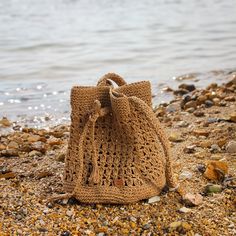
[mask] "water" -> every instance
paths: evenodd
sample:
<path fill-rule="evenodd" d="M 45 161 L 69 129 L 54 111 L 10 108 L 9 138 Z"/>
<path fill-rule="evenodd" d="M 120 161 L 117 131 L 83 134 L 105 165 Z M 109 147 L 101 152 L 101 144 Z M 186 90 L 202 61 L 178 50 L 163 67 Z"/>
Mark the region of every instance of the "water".
<path fill-rule="evenodd" d="M 45 117 L 53 123 L 59 123 L 68 120 L 70 110 L 69 103 L 69 93 L 72 85 L 94 85 L 99 77 L 108 72 L 113 71 L 122 75 L 130 82 L 141 80 L 151 80 L 156 103 L 166 99 L 166 95 L 161 93 L 161 88 L 167 85 L 175 88 L 179 83 L 173 80 L 174 76 L 193 72 L 197 72 L 197 85 L 202 86 L 213 81 L 226 78 L 227 70 L 220 72 L 221 69 L 236 68 L 236 0 L 223 1 L 217 0 L 144 0 L 140 1 L 130 0 L 76 0 L 0 0 L 0 116 L 7 116 L 12 119 L 21 119 L 29 123 L 39 124 L 43 122 Z M 209 72 L 217 69 L 217 78 L 214 72 Z"/>

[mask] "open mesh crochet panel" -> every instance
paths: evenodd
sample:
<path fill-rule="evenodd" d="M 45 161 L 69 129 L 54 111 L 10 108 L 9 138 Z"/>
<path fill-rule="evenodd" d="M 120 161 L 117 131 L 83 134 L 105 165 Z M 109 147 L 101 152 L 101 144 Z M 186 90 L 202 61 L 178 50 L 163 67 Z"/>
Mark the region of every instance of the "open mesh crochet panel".
<path fill-rule="evenodd" d="M 64 185 L 65 191 L 70 193 L 74 191 L 77 199 L 82 202 L 93 203 L 128 203 L 151 197 L 160 193 L 166 182 L 166 158 L 168 145 L 157 119 L 151 109 L 151 88 L 149 82 L 144 81 L 140 82 L 121 86 L 113 90 L 115 95 L 111 91 L 111 86 L 89 87 L 81 87 L 77 86 L 72 88 L 71 97 L 71 104 L 72 108 L 70 136 L 66 161 L 64 177 Z M 110 108 L 110 112 L 104 116 L 100 117 L 93 123 L 88 123 L 91 111 L 95 100 L 100 101 L 102 107 L 106 107 Z M 98 172 L 98 181 L 95 183 L 91 183 L 90 178 L 96 163 Z M 81 136 L 85 137 L 81 143 Z M 121 96 L 116 96 L 116 94 L 121 94 Z"/>

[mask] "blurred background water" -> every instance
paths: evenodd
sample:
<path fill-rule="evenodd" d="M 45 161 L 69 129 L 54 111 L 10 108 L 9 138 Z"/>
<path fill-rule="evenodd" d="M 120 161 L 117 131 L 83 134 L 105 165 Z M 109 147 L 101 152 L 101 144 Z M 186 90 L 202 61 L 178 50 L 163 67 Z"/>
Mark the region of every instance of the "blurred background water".
<path fill-rule="evenodd" d="M 0 116 L 6 116 L 12 119 L 21 119 L 28 123 L 41 124 L 46 119 L 55 124 L 69 120 L 69 93 L 72 85 L 94 85 L 99 77 L 110 71 L 117 72 L 126 78 L 128 82 L 140 80 L 151 80 L 155 97 L 155 103 L 167 99 L 166 94 L 161 93 L 161 89 L 166 86 L 176 87 L 178 83 L 174 77 L 196 71 L 195 80 L 200 87 L 216 80 L 223 80 L 229 69 L 236 67 L 236 0 L 230 0 L 225 1 L 215 0 L 115 0 L 0 0 Z"/>

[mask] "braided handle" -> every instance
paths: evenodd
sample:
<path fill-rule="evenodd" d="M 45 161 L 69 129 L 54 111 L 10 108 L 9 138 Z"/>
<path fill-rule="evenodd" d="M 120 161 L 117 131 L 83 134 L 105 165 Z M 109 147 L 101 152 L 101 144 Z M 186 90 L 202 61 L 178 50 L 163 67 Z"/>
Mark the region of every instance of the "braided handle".
<path fill-rule="evenodd" d="M 120 76 L 118 74 L 112 73 L 108 73 L 106 74 L 101 78 L 99 80 L 97 84 L 97 86 L 110 86 L 112 85 L 110 81 L 108 80 L 111 80 L 115 82 L 118 86 L 121 86 L 126 84 L 125 80 Z"/>

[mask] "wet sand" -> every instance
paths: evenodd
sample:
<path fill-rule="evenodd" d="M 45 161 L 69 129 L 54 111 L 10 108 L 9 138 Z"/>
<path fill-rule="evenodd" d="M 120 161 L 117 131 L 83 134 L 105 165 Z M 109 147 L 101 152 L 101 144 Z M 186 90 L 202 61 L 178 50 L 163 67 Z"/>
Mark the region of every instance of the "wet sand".
<path fill-rule="evenodd" d="M 74 199 L 65 200 L 47 204 L 47 199 L 53 195 L 63 193 L 62 181 L 65 155 L 69 133 L 69 127 L 65 125 L 58 126 L 47 130 L 43 129 L 23 128 L 5 119 L 0 120 L 0 190 L 0 235 L 100 235 L 192 235 L 196 236 L 215 235 L 236 235 L 236 196 L 235 192 L 236 148 L 236 75 L 232 73 L 226 83 L 221 85 L 213 84 L 204 89 L 197 89 L 192 85 L 181 85 L 178 90 L 166 89 L 175 95 L 175 99 L 169 103 L 163 104 L 153 109 L 163 125 L 171 143 L 174 172 L 180 183 L 187 192 L 200 193 L 204 199 L 194 207 L 182 201 L 178 193 L 166 191 L 161 194 L 157 201 L 151 204 L 146 200 L 131 205 L 107 205 L 93 204 L 89 205 L 81 204 Z"/>

